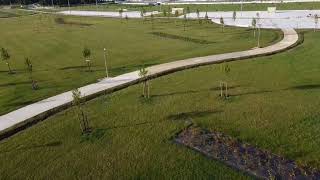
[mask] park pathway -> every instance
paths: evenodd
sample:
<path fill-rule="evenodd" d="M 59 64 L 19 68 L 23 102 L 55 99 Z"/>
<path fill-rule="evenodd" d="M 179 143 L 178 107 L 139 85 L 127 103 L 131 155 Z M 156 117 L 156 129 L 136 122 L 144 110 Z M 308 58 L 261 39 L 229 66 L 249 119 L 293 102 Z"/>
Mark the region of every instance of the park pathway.
<path fill-rule="evenodd" d="M 298 35 L 294 29 L 282 29 L 284 35 L 282 41 L 267 47 L 254 49 L 243 51 L 201 57 L 191 58 L 183 60 L 152 66 L 147 68 L 148 74 L 145 78 L 139 77 L 139 71 L 136 71 L 128 73 L 111 78 L 106 78 L 96 83 L 79 88 L 83 97 L 88 100 L 96 97 L 100 95 L 110 93 L 140 82 L 149 79 L 155 78 L 167 74 L 186 69 L 204 65 L 219 63 L 227 61 L 241 60 L 254 57 L 274 54 L 288 49 L 294 46 L 298 43 Z M 0 140 L 8 137 L 34 124 L 39 121 L 43 120 L 50 116 L 71 106 L 73 100 L 71 91 L 70 91 L 51 97 L 16 110 L 4 115 L 0 116 Z"/>

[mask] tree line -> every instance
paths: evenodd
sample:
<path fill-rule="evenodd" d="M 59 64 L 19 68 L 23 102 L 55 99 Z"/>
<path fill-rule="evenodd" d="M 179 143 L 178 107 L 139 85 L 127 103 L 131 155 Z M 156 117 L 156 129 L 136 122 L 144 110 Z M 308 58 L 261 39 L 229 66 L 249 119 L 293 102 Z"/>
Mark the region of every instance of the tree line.
<path fill-rule="evenodd" d="M 64 6 L 68 5 L 68 0 L 0 0 L 0 5 L 7 5 L 16 4 L 27 5 L 37 3 L 43 5 L 53 5 L 51 4 Z M 69 0 L 71 5 L 80 4 L 87 4 L 96 3 L 96 0 Z M 103 2 L 105 1 L 99 0 L 97 1 L 99 2 Z"/>

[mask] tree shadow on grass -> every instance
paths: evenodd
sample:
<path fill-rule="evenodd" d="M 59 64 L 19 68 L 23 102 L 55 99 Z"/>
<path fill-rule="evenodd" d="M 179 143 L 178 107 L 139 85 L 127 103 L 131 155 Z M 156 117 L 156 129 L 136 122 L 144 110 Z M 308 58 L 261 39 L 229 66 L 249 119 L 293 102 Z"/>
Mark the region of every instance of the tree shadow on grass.
<path fill-rule="evenodd" d="M 235 93 L 230 93 L 229 97 L 230 96 L 236 96 L 253 95 L 262 94 L 275 92 L 280 91 L 298 90 L 309 90 L 320 89 L 320 84 L 309 84 L 305 85 L 300 85 L 287 88 L 282 89 L 270 90 L 253 91 L 249 92 L 239 93 L 233 94 Z"/>
<path fill-rule="evenodd" d="M 100 139 L 105 135 L 106 131 L 106 129 L 98 128 L 96 129 L 95 129 L 91 132 L 90 133 L 82 134 L 81 139 L 80 143 L 81 142 L 85 142 L 87 141 L 92 142 L 96 141 Z"/>
<path fill-rule="evenodd" d="M 68 66 L 57 69 L 59 70 L 77 70 L 88 69 L 88 66 L 84 65 L 79 65 L 81 66 Z M 91 68 L 98 67 L 97 65 L 92 65 Z"/>
<path fill-rule="evenodd" d="M 212 87 L 214 88 L 205 89 L 201 89 L 196 91 L 196 90 L 181 91 L 168 93 L 160 94 L 156 94 L 150 96 L 156 98 L 159 97 L 170 96 L 179 95 L 190 94 L 194 94 L 203 92 L 216 91 L 220 91 L 220 87 Z M 234 89 L 242 86 L 238 85 L 236 86 L 231 86 L 227 89 Z"/>
<path fill-rule="evenodd" d="M 7 153 L 19 151 L 23 151 L 35 149 L 42 148 L 48 148 L 57 147 L 62 145 L 62 142 L 60 141 L 54 141 L 52 142 L 40 145 L 38 144 L 33 144 L 25 146 L 22 146 L 15 149 L 3 151 L 0 151 L 0 154 L 5 153 Z"/>
<path fill-rule="evenodd" d="M 184 120 L 188 119 L 199 118 L 207 116 L 214 114 L 222 113 L 224 111 L 220 110 L 207 110 L 203 111 L 197 111 L 185 112 L 171 115 L 167 116 L 167 119 L 175 121 L 176 120 Z"/>
<path fill-rule="evenodd" d="M 160 97 L 168 96 L 181 95 L 188 94 L 199 93 L 200 91 L 189 90 L 189 91 L 172 92 L 172 93 L 157 94 L 151 95 L 151 97 L 155 97 L 153 98 Z"/>
<path fill-rule="evenodd" d="M 111 73 L 117 75 L 118 75 L 132 71 L 138 70 L 143 66 L 147 67 L 159 64 L 160 63 L 145 63 L 143 64 L 144 63 L 137 65 L 131 65 L 121 66 L 113 68 L 110 69 Z"/>
<path fill-rule="evenodd" d="M 57 70 L 68 70 L 81 69 L 86 68 L 88 67 L 83 65 L 81 66 L 69 66 L 60 68 Z"/>
<path fill-rule="evenodd" d="M 0 84 L 0 87 L 7 87 L 11 86 L 20 85 L 31 84 L 31 82 L 29 81 L 21 81 L 23 82 L 9 83 Z"/>
<path fill-rule="evenodd" d="M 36 100 L 27 100 L 27 101 L 13 102 L 7 104 L 7 106 L 11 106 L 15 107 L 20 106 L 24 106 L 35 103 L 38 101 Z"/>
<path fill-rule="evenodd" d="M 215 91 L 220 91 L 220 87 L 218 86 L 216 87 L 211 88 L 208 90 Z M 234 89 L 242 86 L 240 85 L 234 85 L 236 86 L 232 86 L 228 87 L 228 90 Z"/>
<path fill-rule="evenodd" d="M 124 128 L 135 127 L 145 125 L 151 124 L 155 124 L 163 122 L 168 121 L 167 119 L 162 119 L 164 120 L 154 121 L 148 121 L 144 122 L 136 123 L 121 125 L 110 127 L 103 129 L 104 130 L 108 130 L 119 129 Z"/>
<path fill-rule="evenodd" d="M 290 87 L 289 89 L 303 90 L 316 89 L 320 89 L 320 84 L 309 84 L 305 85 L 302 85 Z"/>
<path fill-rule="evenodd" d="M 27 84 L 31 85 L 31 81 L 29 80 L 27 81 L 23 81 L 12 83 L 13 82 L 8 83 L 0 84 L 0 87 L 6 87 L 20 85 L 27 85 Z M 37 80 L 37 83 L 41 82 L 45 82 L 45 80 Z"/>
<path fill-rule="evenodd" d="M 261 91 L 256 91 L 248 92 L 240 93 L 236 93 L 234 94 L 230 93 L 229 96 L 233 97 L 240 96 L 251 95 L 262 94 L 274 92 L 275 91 L 267 90 L 263 90 Z"/>

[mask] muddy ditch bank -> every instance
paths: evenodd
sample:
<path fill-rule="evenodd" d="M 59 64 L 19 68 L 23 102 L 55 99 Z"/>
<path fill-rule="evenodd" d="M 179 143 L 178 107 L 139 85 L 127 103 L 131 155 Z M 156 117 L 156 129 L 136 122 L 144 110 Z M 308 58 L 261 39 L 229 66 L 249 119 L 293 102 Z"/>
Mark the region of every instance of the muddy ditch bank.
<path fill-rule="evenodd" d="M 268 151 L 257 148 L 249 144 L 241 142 L 235 138 L 226 135 L 219 132 L 205 130 L 198 127 L 190 126 L 177 135 L 174 139 L 174 142 L 185 146 L 201 153 L 210 158 L 218 160 L 238 170 L 243 171 L 258 178 L 267 179 L 320 179 L 320 171 L 310 167 L 305 167 L 299 166 L 296 162 L 274 154 Z"/>

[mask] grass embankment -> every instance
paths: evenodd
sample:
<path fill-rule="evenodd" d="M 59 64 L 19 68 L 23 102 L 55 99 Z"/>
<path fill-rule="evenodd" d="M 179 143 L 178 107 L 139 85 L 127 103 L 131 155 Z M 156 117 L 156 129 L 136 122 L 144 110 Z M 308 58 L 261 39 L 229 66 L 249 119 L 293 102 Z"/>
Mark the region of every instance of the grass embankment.
<path fill-rule="evenodd" d="M 241 9 L 240 4 L 234 5 L 215 4 L 207 5 L 198 5 L 194 4 L 190 5 L 163 5 L 159 6 L 137 5 L 129 5 L 111 4 L 106 5 L 100 5 L 97 7 L 94 5 L 84 5 L 71 7 L 72 10 L 88 10 L 97 11 L 95 10 L 102 11 L 117 11 L 122 8 L 122 9 L 126 9 L 129 11 L 141 11 L 142 8 L 148 11 L 158 11 L 162 12 L 165 8 L 168 11 L 169 8 L 176 7 L 180 7 L 185 8 L 189 7 L 191 12 L 196 12 L 197 8 L 200 11 L 240 11 Z M 278 10 L 313 10 L 320 9 L 320 2 L 309 2 L 301 3 L 294 3 L 272 4 L 243 4 L 243 11 L 266 11 L 268 7 L 272 7 L 276 6 Z M 61 8 L 54 9 L 58 11 L 61 10 L 68 10 L 68 7 L 61 7 Z"/>
<path fill-rule="evenodd" d="M 136 20 L 132 19 L 127 20 L 101 18 L 67 17 L 58 20 L 56 16 L 37 15 L 18 18 L 5 18 L 0 21 L 0 27 L 1 38 L 0 47 L 6 47 L 11 55 L 11 65 L 16 74 L 11 75 L 7 74 L 7 65 L 1 61 L 0 68 L 0 115 L 44 98 L 94 82 L 105 75 L 104 67 L 103 48 L 107 48 L 107 61 L 112 76 L 139 69 L 143 64 L 147 66 L 187 58 L 249 49 L 256 46 L 257 40 L 253 38 L 251 30 L 240 28 L 226 28 L 225 33 L 221 33 L 219 25 L 209 24 L 199 25 L 197 21 L 189 21 L 184 32 L 183 21 L 175 20 L 154 20 L 154 29 L 149 21 Z M 38 81 L 40 89 L 35 91 L 31 89 L 30 79 L 23 61 L 25 57 L 29 57 L 33 63 L 33 78 Z M 93 71 L 87 73 L 82 53 L 84 45 L 92 50 Z M 262 34 L 262 45 L 273 43 L 275 37 L 279 40 L 281 32 L 264 30 Z M 166 34 L 165 37 L 152 34 L 152 32 Z M 202 41 L 211 42 L 203 45 Z"/>
<path fill-rule="evenodd" d="M 151 100 L 146 102 L 140 98 L 141 90 L 141 85 L 133 86 L 110 95 L 96 99 L 87 103 L 86 108 L 90 122 L 95 130 L 92 136 L 86 140 L 80 134 L 79 122 L 75 117 L 73 109 L 62 112 L 0 143 L 0 173 L 3 177 L 20 178 L 42 178 L 46 177 L 63 178 L 79 177 L 84 178 L 130 178 L 137 177 L 151 179 L 155 178 L 206 179 L 218 178 L 223 179 L 238 179 L 244 177 L 214 161 L 208 159 L 197 153 L 172 143 L 170 138 L 176 133 L 192 121 L 200 127 L 217 130 L 259 147 L 298 161 L 300 163 L 320 168 L 320 140 L 319 135 L 320 123 L 320 115 L 318 110 L 320 106 L 320 63 L 318 59 L 320 48 L 315 45 L 319 43 L 320 33 L 306 32 L 304 44 L 281 54 L 249 60 L 229 63 L 231 70 L 228 78 L 221 73 L 221 65 L 214 65 L 183 71 L 156 79 L 151 81 Z M 227 101 L 219 98 L 219 82 L 222 78 L 229 82 L 231 96 Z"/>
<path fill-rule="evenodd" d="M 16 9 L 0 9 L 0 19 L 3 18 L 19 17 L 22 16 L 35 14 L 36 13 L 32 12 Z"/>

